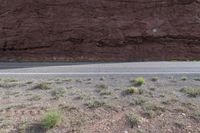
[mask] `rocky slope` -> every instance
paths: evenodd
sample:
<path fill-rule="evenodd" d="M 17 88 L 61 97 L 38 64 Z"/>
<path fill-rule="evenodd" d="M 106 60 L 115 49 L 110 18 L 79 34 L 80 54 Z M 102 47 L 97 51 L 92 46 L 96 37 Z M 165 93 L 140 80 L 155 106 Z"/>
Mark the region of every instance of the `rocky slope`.
<path fill-rule="evenodd" d="M 128 61 L 133 60 L 159 60 L 200 59 L 200 0 L 0 0 L 0 60 L 81 60 L 103 60 L 105 61 L 124 60 Z"/>

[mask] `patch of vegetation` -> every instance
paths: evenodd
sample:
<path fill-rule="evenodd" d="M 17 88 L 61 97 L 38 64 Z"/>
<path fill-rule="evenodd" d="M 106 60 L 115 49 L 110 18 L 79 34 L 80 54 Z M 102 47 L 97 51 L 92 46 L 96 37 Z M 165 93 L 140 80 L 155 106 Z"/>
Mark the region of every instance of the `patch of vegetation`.
<path fill-rule="evenodd" d="M 37 101 L 41 100 L 41 97 L 37 95 L 34 96 L 27 100 L 32 101 Z"/>
<path fill-rule="evenodd" d="M 144 116 L 150 119 L 153 118 L 154 118 L 158 115 L 157 114 L 155 111 L 149 110 L 145 110 L 144 112 Z"/>
<path fill-rule="evenodd" d="M 40 83 L 33 87 L 33 89 L 37 89 L 46 90 L 52 89 L 51 88 L 48 83 L 47 83 L 43 82 L 45 83 Z"/>
<path fill-rule="evenodd" d="M 101 96 L 106 95 L 111 95 L 111 91 L 108 91 L 108 87 L 106 85 L 102 84 L 98 85 L 96 85 L 96 92 L 100 93 Z"/>
<path fill-rule="evenodd" d="M 140 99 L 135 100 L 135 105 L 144 105 L 146 102 L 146 100 L 142 98 L 138 98 Z"/>
<path fill-rule="evenodd" d="M 105 105 L 105 102 L 96 100 L 92 100 L 88 103 L 86 103 L 86 106 L 89 108 L 96 108 L 101 107 Z"/>
<path fill-rule="evenodd" d="M 28 85 L 33 83 L 33 81 L 27 81 L 26 84 L 28 84 Z"/>
<path fill-rule="evenodd" d="M 46 129 L 48 129 L 52 128 L 60 123 L 62 119 L 62 116 L 60 112 L 58 111 L 48 111 L 50 112 L 46 112 L 43 117 L 41 122 L 42 126 Z"/>
<path fill-rule="evenodd" d="M 200 77 L 197 77 L 193 79 L 196 81 L 200 81 Z"/>
<path fill-rule="evenodd" d="M 92 81 L 92 78 L 88 78 L 84 81 Z"/>
<path fill-rule="evenodd" d="M 103 81 L 105 80 L 105 77 L 102 77 L 98 80 Z"/>
<path fill-rule="evenodd" d="M 200 88 L 183 88 L 179 91 L 186 94 L 190 97 L 195 97 L 200 96 Z"/>
<path fill-rule="evenodd" d="M 126 92 L 124 93 L 129 94 L 135 94 L 139 92 L 138 88 L 134 87 L 130 87 L 124 91 Z"/>
<path fill-rule="evenodd" d="M 110 95 L 113 94 L 109 91 L 101 91 L 100 94 L 102 96 L 106 95 Z"/>
<path fill-rule="evenodd" d="M 149 88 L 149 90 L 154 91 L 157 89 L 155 88 Z"/>
<path fill-rule="evenodd" d="M 200 122 L 200 112 L 196 112 L 194 113 L 190 116 L 190 117 L 195 120 L 195 121 Z"/>
<path fill-rule="evenodd" d="M 181 77 L 182 82 L 183 81 L 187 81 L 185 80 L 189 79 L 185 76 Z"/>
<path fill-rule="evenodd" d="M 27 122 L 23 122 L 19 124 L 18 128 L 18 132 L 21 133 L 26 133 L 26 129 L 28 128 L 28 123 Z"/>
<path fill-rule="evenodd" d="M 19 81 L 13 78 L 9 78 L 11 79 L 5 79 L 4 82 L 17 82 Z"/>
<path fill-rule="evenodd" d="M 187 108 L 191 110 L 195 110 L 196 105 L 192 103 L 188 102 L 184 102 L 180 104 L 182 105 L 182 106 Z"/>
<path fill-rule="evenodd" d="M 59 97 L 64 97 L 64 96 L 66 92 L 64 89 L 57 89 L 59 90 L 55 90 L 51 92 L 51 95 L 57 99 L 61 98 Z"/>
<path fill-rule="evenodd" d="M 96 89 L 97 87 L 96 91 L 99 92 L 109 89 L 108 88 L 106 85 L 102 84 L 99 85 L 96 85 Z"/>
<path fill-rule="evenodd" d="M 141 86 L 145 84 L 145 79 L 142 77 L 138 77 L 129 81 L 131 82 L 131 83 L 136 86 Z"/>
<path fill-rule="evenodd" d="M 0 87 L 3 88 L 10 88 L 14 87 L 18 85 L 17 83 L 10 83 L 2 82 L 4 83 L 0 83 Z"/>
<path fill-rule="evenodd" d="M 174 125 L 179 128 L 181 129 L 185 127 L 185 125 L 181 122 L 175 122 Z"/>
<path fill-rule="evenodd" d="M 138 94 L 142 95 L 144 93 L 144 89 L 139 89 L 139 90 Z"/>
<path fill-rule="evenodd" d="M 154 77 L 150 80 L 154 82 L 155 82 L 159 80 L 159 77 Z"/>
<path fill-rule="evenodd" d="M 143 106 L 144 114 L 147 118 L 153 118 L 157 116 L 157 115 L 161 115 L 164 111 L 165 113 L 165 108 L 156 104 L 153 104 L 150 103 L 146 104 Z"/>
<path fill-rule="evenodd" d="M 140 95 L 144 93 L 144 90 L 143 89 L 139 89 L 135 87 L 131 87 L 127 88 L 124 92 L 125 96 L 126 95 L 139 94 L 140 94 Z"/>
<path fill-rule="evenodd" d="M 176 99 L 170 99 L 168 100 L 162 101 L 161 103 L 165 105 L 168 105 L 173 104 L 179 101 Z"/>
<path fill-rule="evenodd" d="M 107 86 L 103 84 L 98 84 L 100 85 L 96 85 L 96 88 L 104 89 L 108 89 L 108 86 Z"/>
<path fill-rule="evenodd" d="M 79 79 L 74 80 L 78 83 L 82 83 L 83 82 Z"/>
<path fill-rule="evenodd" d="M 141 129 L 137 129 L 137 133 L 143 133 L 145 132 Z"/>
<path fill-rule="evenodd" d="M 132 128 L 139 125 L 140 123 L 141 125 L 141 117 L 140 116 L 133 113 L 129 113 L 128 115 L 127 113 L 127 117 L 131 127 Z"/>

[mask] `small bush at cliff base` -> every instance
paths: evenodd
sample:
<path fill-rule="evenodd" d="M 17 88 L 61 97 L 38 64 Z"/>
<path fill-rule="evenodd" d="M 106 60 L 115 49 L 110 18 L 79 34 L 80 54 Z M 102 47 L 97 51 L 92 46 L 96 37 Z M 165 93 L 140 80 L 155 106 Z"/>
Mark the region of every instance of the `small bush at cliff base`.
<path fill-rule="evenodd" d="M 50 111 L 46 113 L 45 113 L 42 120 L 42 126 L 47 129 L 53 128 L 55 126 L 61 122 L 62 118 L 61 113 L 58 111 Z"/>

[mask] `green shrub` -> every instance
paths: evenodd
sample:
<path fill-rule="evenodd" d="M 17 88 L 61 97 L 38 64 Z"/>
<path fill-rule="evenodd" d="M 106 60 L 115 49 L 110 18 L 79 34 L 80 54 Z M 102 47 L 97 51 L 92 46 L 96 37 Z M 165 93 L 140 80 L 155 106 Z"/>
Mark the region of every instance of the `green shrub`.
<path fill-rule="evenodd" d="M 145 79 L 143 77 L 139 77 L 137 78 L 130 81 L 130 82 L 137 86 L 141 86 L 145 84 Z"/>
<path fill-rule="evenodd" d="M 139 92 L 138 88 L 135 87 L 131 87 L 129 88 L 125 91 L 127 95 L 128 94 L 135 94 Z"/>
<path fill-rule="evenodd" d="M 38 84 L 32 88 L 35 89 L 48 90 L 52 88 L 50 87 L 49 87 L 48 83 L 42 83 Z"/>
<path fill-rule="evenodd" d="M 141 120 L 140 116 L 137 115 L 132 113 L 129 113 L 127 116 L 129 122 L 131 126 L 132 129 L 134 126 L 138 126 L 141 122 Z"/>
<path fill-rule="evenodd" d="M 143 106 L 144 114 L 145 116 L 149 118 L 153 118 L 158 115 L 161 115 L 164 111 L 165 113 L 165 108 L 156 104 L 147 103 Z"/>
<path fill-rule="evenodd" d="M 59 99 L 60 97 L 64 97 L 64 96 L 66 92 L 64 89 L 57 89 L 59 90 L 55 90 L 51 92 L 51 94 L 55 99 Z"/>
<path fill-rule="evenodd" d="M 55 126 L 61 122 L 62 118 L 62 116 L 60 112 L 58 111 L 48 111 L 50 112 L 46 112 L 43 117 L 42 120 L 42 126 L 47 129 L 53 128 Z"/>

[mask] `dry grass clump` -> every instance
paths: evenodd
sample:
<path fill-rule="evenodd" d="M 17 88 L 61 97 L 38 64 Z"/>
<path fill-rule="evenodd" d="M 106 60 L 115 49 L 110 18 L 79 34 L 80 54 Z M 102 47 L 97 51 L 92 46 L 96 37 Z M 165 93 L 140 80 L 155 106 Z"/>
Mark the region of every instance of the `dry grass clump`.
<path fill-rule="evenodd" d="M 33 87 L 33 89 L 37 89 L 46 90 L 52 89 L 51 88 L 48 83 L 47 83 L 43 82 L 45 83 L 40 83 Z"/>
<path fill-rule="evenodd" d="M 131 127 L 132 128 L 139 125 L 140 123 L 141 125 L 141 117 L 133 113 L 129 113 L 128 115 L 127 113 L 127 116 L 129 123 Z"/>
<path fill-rule="evenodd" d="M 183 88 L 179 91 L 182 92 L 186 94 L 191 97 L 195 97 L 200 96 L 200 88 Z"/>

